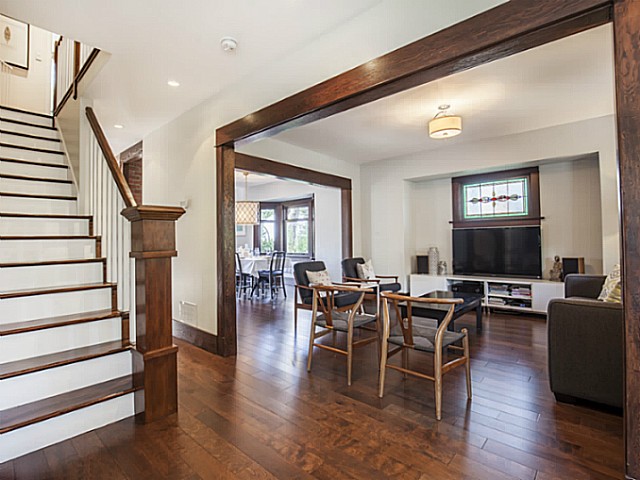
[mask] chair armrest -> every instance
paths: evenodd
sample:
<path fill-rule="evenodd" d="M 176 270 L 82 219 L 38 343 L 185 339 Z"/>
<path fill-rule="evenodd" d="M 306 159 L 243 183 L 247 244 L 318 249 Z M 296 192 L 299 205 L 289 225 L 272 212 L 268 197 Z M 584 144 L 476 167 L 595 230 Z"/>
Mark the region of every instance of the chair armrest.
<path fill-rule="evenodd" d="M 343 282 L 347 282 L 368 283 L 380 283 L 380 279 L 365 279 L 350 277 L 343 277 Z"/>
<path fill-rule="evenodd" d="M 548 313 L 548 363 L 550 387 L 553 392 L 585 399 L 617 407 L 622 407 L 623 387 L 623 309 L 621 304 L 617 304 L 581 298 L 554 299 L 549 302 Z"/>
<path fill-rule="evenodd" d="M 393 279 L 396 284 L 398 281 L 399 276 L 397 275 L 376 275 L 376 278 L 381 279 Z"/>
<path fill-rule="evenodd" d="M 577 297 L 597 299 L 607 276 L 600 275 L 570 274 L 565 277 L 565 298 Z"/>

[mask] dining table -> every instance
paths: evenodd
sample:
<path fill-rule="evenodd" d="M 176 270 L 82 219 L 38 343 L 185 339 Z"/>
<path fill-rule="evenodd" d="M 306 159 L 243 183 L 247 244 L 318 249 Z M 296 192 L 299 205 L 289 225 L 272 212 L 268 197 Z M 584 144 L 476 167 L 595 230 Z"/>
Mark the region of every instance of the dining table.
<path fill-rule="evenodd" d="M 259 275 L 259 271 L 264 270 L 270 270 L 271 255 L 261 255 L 259 256 L 253 256 L 241 258 L 240 259 L 241 264 L 243 273 L 251 275 L 257 278 Z M 289 271 L 291 268 L 291 260 L 288 258 L 286 258 L 284 268 L 285 271 Z"/>

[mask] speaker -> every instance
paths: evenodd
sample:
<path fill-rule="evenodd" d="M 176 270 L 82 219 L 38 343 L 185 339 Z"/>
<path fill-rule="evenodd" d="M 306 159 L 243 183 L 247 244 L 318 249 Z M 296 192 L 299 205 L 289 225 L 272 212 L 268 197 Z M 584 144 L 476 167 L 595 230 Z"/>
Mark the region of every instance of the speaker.
<path fill-rule="evenodd" d="M 566 257 L 568 258 L 562 257 L 563 276 L 570 274 L 578 273 L 582 274 L 585 273 L 585 265 L 583 257 Z"/>
<path fill-rule="evenodd" d="M 428 255 L 419 255 L 415 258 L 417 258 L 417 273 L 420 274 L 428 274 L 429 272 L 428 257 L 429 259 Z"/>

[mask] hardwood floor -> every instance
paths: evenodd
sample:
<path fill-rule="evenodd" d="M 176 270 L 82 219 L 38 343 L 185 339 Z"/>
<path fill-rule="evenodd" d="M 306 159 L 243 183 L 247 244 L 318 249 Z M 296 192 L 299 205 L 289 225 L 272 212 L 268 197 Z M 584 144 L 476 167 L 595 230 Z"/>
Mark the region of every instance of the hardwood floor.
<path fill-rule="evenodd" d="M 484 332 L 476 334 L 473 314 L 456 321 L 470 330 L 474 400 L 466 401 L 464 369 L 457 369 L 444 378 L 443 421 L 435 422 L 433 384 L 416 378 L 403 379 L 401 373 L 388 371 L 384 399 L 376 396 L 378 367 L 375 343 L 356 351 L 352 387 L 346 386 L 346 358 L 316 348 L 311 374 L 305 371 L 310 312 L 300 312 L 298 333 L 293 332 L 292 296 L 286 301 L 238 301 L 239 356 L 222 359 L 179 341 L 179 413 L 165 420 L 142 426 L 129 419 L 0 465 L 0 478 L 121 479 L 199 479 L 264 478 L 374 479 L 383 478 L 424 479 L 520 479 L 527 480 L 623 478 L 622 417 L 581 406 L 556 404 L 546 381 L 546 326 L 544 320 L 532 317 L 493 314 L 485 317 Z M 416 355 L 411 362 L 424 362 L 426 355 Z"/>

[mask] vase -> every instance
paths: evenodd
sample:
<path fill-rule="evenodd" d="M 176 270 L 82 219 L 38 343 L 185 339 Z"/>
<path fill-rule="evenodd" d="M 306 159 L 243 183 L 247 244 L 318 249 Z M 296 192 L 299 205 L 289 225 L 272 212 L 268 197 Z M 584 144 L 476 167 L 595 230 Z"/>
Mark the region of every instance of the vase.
<path fill-rule="evenodd" d="M 438 275 L 439 252 L 437 247 L 430 247 L 428 251 L 429 273 L 431 275 Z"/>

